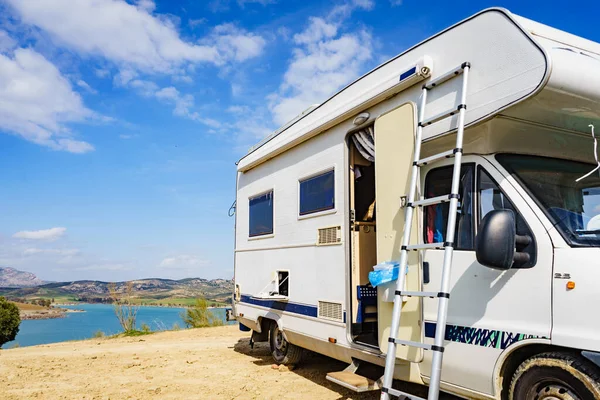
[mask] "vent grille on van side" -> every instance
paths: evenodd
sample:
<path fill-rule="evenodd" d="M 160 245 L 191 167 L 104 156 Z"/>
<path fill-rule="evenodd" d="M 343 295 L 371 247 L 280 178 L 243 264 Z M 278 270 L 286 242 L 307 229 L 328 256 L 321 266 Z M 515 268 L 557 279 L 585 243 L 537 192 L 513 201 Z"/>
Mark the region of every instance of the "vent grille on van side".
<path fill-rule="evenodd" d="M 318 229 L 318 238 L 317 245 L 323 245 L 340 244 L 342 240 L 341 235 L 341 226 L 336 226 L 332 227 Z"/>
<path fill-rule="evenodd" d="M 318 318 L 324 318 L 339 321 L 343 321 L 342 305 L 339 303 L 335 303 L 323 301 L 318 301 Z"/>

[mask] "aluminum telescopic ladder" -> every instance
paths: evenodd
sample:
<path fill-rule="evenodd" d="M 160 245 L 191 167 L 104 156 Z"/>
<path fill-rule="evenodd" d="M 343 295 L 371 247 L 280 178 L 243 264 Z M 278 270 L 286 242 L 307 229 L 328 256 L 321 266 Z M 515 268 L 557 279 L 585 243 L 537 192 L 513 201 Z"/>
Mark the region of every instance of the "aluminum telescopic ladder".
<path fill-rule="evenodd" d="M 407 399 L 424 399 L 392 388 L 397 345 L 410 346 L 433 351 L 430 379 L 428 394 L 428 400 L 437 400 L 439 395 L 448 305 L 450 296 L 449 292 L 456 220 L 458 206 L 464 126 L 465 122 L 467 84 L 470 65 L 468 61 L 423 86 L 418 126 L 416 132 L 414 158 L 410 186 L 405 213 L 405 222 L 399 262 L 401 272 L 407 264 L 408 252 L 432 249 L 444 249 L 444 257 L 442 271 L 441 287 L 439 292 L 404 291 L 406 273 L 400 273 L 396 283 L 392 320 L 380 400 L 389 400 L 391 396 Z M 421 342 L 396 339 L 401 320 L 403 296 L 428 297 L 438 298 L 438 309 L 434 345 Z M 449 202 L 449 212 L 445 238 L 445 242 L 413 245 L 409 244 L 414 211 L 416 207 L 423 207 L 448 202 Z M 454 157 L 451 193 L 441 196 L 415 200 L 420 168 L 425 165 L 448 157 Z M 426 158 L 420 159 L 423 128 L 458 114 L 458 118 L 455 148 Z M 432 117 L 425 119 L 425 112 L 428 92 L 448 81 L 462 75 L 462 87 L 460 95 L 460 104 L 455 108 Z"/>

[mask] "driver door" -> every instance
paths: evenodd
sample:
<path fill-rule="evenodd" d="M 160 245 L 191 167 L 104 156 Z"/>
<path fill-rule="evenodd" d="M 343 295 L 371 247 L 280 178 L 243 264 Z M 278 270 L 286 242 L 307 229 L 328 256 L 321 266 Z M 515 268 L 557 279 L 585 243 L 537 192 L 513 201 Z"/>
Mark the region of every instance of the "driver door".
<path fill-rule="evenodd" d="M 442 372 L 442 382 L 489 394 L 494 394 L 494 368 L 499 357 L 506 348 L 518 341 L 533 338 L 550 337 L 551 323 L 552 246 L 544 227 L 531 209 L 515 189 L 490 162 L 480 156 L 464 156 L 463 160 L 460 195 L 460 201 L 450 286 L 450 299 L 445 337 L 446 341 Z M 495 270 L 481 265 L 477 261 L 474 249 L 478 224 L 487 213 L 495 209 L 513 209 L 517 218 L 517 233 L 530 235 L 534 241 L 527 250 L 533 258 L 530 263 L 506 270 Z M 422 239 L 425 243 L 444 241 L 448 209 L 447 204 L 427 207 L 423 210 Z M 422 172 L 422 186 L 427 197 L 450 193 L 452 166 L 450 160 Z M 428 250 L 423 252 L 424 290 L 437 292 L 441 286 L 441 270 L 444 250 Z M 432 343 L 436 328 L 437 300 L 428 298 L 423 300 L 426 342 Z M 426 352 L 421 371 L 427 381 L 431 363 L 431 352 Z"/>

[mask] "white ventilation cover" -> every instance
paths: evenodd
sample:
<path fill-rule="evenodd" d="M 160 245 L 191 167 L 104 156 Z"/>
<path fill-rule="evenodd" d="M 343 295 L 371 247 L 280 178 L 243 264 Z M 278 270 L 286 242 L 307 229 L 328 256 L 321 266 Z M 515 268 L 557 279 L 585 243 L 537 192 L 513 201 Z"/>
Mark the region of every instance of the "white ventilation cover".
<path fill-rule="evenodd" d="M 336 303 L 323 301 L 318 301 L 318 317 L 321 318 L 329 319 L 343 322 L 343 317 L 342 306 L 340 303 Z"/>
<path fill-rule="evenodd" d="M 336 226 L 332 227 L 318 229 L 318 238 L 317 245 L 323 245 L 340 244 L 342 240 L 341 235 L 341 226 Z"/>

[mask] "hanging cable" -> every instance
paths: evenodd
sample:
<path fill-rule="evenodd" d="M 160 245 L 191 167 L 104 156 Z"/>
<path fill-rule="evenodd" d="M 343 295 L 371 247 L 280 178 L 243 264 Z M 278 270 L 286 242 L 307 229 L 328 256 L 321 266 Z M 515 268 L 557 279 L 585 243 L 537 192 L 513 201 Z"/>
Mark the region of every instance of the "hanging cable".
<path fill-rule="evenodd" d="M 598 160 L 597 149 L 597 140 L 594 133 L 594 126 L 595 125 L 591 124 L 589 126 L 591 129 L 592 136 L 594 141 L 594 155 L 597 166 L 592 171 L 576 180 L 576 182 L 578 182 L 588 177 L 594 173 L 596 171 L 600 169 L 600 161 Z"/>
<path fill-rule="evenodd" d="M 228 212 L 228 216 L 231 217 L 234 215 L 235 215 L 236 209 L 237 201 L 234 201 L 231 206 Z"/>

